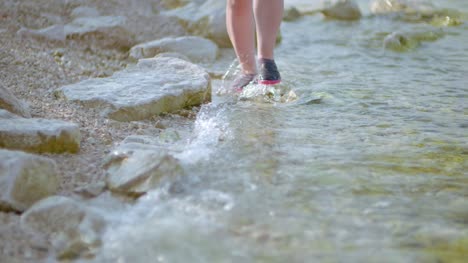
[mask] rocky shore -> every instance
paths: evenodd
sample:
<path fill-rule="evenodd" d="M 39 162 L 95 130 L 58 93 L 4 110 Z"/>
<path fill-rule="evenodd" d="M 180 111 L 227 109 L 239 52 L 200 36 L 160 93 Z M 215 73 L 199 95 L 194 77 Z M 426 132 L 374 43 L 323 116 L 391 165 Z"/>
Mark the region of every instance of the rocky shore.
<path fill-rule="evenodd" d="M 101 244 L 100 236 L 107 226 L 101 213 L 83 202 L 105 193 L 111 193 L 128 202 L 157 187 L 161 181 L 186 175 L 175 155 L 171 142 L 187 140 L 199 106 L 211 100 L 212 79 L 220 78 L 234 57 L 224 24 L 224 0 L 147 0 L 135 1 L 71 0 L 67 1 L 31 0 L 19 1 L 7 0 L 0 2 L 0 187 L 0 262 L 35 262 L 93 257 Z M 314 11 L 289 8 L 285 14 L 285 20 L 292 21 L 304 15 L 319 12 L 330 19 L 357 20 L 363 16 L 354 1 L 329 1 L 323 9 Z M 409 42 L 407 38 L 422 40 L 403 33 L 387 35 L 385 46 L 395 50 L 403 50 Z M 458 24 L 458 20 L 430 11 L 428 7 L 420 11 L 429 23 Z M 408 5 L 392 11 L 381 1 L 375 1 L 373 13 L 414 12 Z"/>

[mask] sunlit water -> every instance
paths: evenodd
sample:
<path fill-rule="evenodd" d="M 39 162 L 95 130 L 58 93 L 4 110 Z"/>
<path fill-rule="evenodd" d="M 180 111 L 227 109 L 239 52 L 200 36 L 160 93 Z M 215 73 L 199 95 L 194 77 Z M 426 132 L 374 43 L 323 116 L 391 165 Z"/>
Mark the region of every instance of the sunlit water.
<path fill-rule="evenodd" d="M 431 26 L 419 23 L 409 23 L 387 17 L 366 16 L 356 23 L 325 20 L 318 14 L 282 24 L 283 42 L 277 47 L 276 56 L 285 84 L 297 94 L 298 100 L 288 103 L 265 103 L 215 95 L 213 103 L 203 106 L 195 124 L 193 137 L 178 156 L 188 174 L 173 190 L 165 186 L 143 197 L 134 205 L 112 207 L 107 214 L 110 224 L 95 262 L 464 262 L 468 256 L 468 143 L 467 139 L 468 51 L 468 22 L 456 27 L 431 28 L 443 31 L 443 38 L 425 43 L 407 52 L 396 52 L 383 49 L 383 38 L 390 32 Z M 468 11 L 467 1 L 439 1 L 439 6 Z M 214 82 L 215 90 L 221 82 Z"/>

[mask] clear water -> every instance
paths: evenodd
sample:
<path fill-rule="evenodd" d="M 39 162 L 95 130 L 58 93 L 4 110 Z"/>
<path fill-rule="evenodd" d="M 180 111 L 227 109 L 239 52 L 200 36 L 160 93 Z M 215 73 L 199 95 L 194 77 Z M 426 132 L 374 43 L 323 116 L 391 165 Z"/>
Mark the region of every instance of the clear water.
<path fill-rule="evenodd" d="M 224 96 L 215 96 L 212 103 L 203 107 L 196 121 L 193 137 L 179 157 L 188 173 L 177 190 L 162 187 L 140 199 L 135 205 L 115 208 L 109 214 L 110 226 L 103 240 L 103 247 L 94 261 L 99 262 L 464 262 L 468 256 L 468 106 L 468 22 L 456 27 L 433 27 L 423 23 L 410 23 L 388 17 L 366 16 L 358 22 L 329 21 L 316 14 L 282 24 L 283 41 L 276 51 L 278 63 L 286 85 L 295 91 L 300 99 L 290 103 L 262 103 L 251 101 L 240 101 Z M 423 42 L 417 47 L 404 53 L 382 49 L 385 34 L 404 29 L 409 32 L 422 29 L 442 31 L 443 36 L 435 41 Z M 468 2 L 463 0 L 437 1 L 439 6 L 468 12 Z"/>

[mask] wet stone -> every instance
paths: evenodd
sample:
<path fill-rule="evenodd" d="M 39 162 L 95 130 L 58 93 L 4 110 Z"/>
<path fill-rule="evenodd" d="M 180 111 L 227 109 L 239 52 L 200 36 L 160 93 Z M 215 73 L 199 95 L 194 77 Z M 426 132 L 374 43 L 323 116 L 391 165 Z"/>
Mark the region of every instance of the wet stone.
<path fill-rule="evenodd" d="M 29 119 L 0 114 L 0 148 L 4 148 L 14 150 L 20 150 L 38 153 L 59 153 L 68 152 L 75 153 L 79 151 L 80 145 L 80 131 L 78 125 L 60 120 L 38 119 Z M 2 119 L 2 115 L 6 117 Z"/>
<path fill-rule="evenodd" d="M 435 11 L 434 6 L 430 1 L 422 0 L 373 0 L 370 5 L 371 12 L 375 14 L 385 14 L 402 12 L 403 13 L 417 13 L 422 15 L 426 15 L 431 14 Z"/>
<path fill-rule="evenodd" d="M 429 27 L 427 28 L 413 28 L 415 29 L 399 32 L 394 32 L 386 36 L 383 41 L 384 47 L 386 49 L 399 52 L 403 52 L 411 50 L 417 48 L 421 42 L 428 42 L 435 41 L 441 38 L 445 35 L 443 31 L 435 29 Z"/>
<path fill-rule="evenodd" d="M 358 5 L 357 5 L 355 1 L 349 0 L 328 0 L 324 2 L 324 8 L 322 12 L 326 17 L 335 19 L 346 20 L 354 20 L 361 19 L 362 15 Z"/>
<path fill-rule="evenodd" d="M 1 192 L 0 201 L 0 210 L 7 211 L 11 210 L 16 211 L 23 212 L 36 202 L 42 199 L 55 194 L 58 190 L 59 185 L 58 178 L 58 173 L 55 162 L 48 158 L 16 151 L 0 150 L 0 188 Z"/>
<path fill-rule="evenodd" d="M 101 236 L 106 226 L 105 221 L 101 215 L 94 210 L 68 197 L 57 196 L 53 196 L 38 202 L 23 214 L 20 222 L 22 230 L 29 234 L 36 236 L 38 240 L 43 240 L 53 247 L 55 253 L 60 260 L 73 259 L 80 257 L 90 257 L 93 253 L 101 244 Z"/>
<path fill-rule="evenodd" d="M 191 106 L 199 105 L 211 99 L 211 88 L 209 76 L 204 69 L 192 63 L 175 58 L 165 57 L 145 59 L 140 60 L 137 65 L 116 73 L 110 77 L 85 80 L 62 88 L 63 93 L 68 100 L 93 108 L 99 109 L 106 117 L 119 121 L 129 121 L 146 119 L 158 114 L 166 112 L 171 112 Z"/>
<path fill-rule="evenodd" d="M 284 9 L 283 20 L 289 22 L 297 20 L 302 17 L 302 15 L 300 11 L 295 7 L 291 7 L 285 10 Z"/>
<path fill-rule="evenodd" d="M 176 178 L 184 174 L 183 170 L 178 161 L 164 150 L 157 146 L 153 145 L 149 145 L 137 141 L 133 143 L 131 139 L 124 142 L 110 154 L 105 161 L 105 167 L 107 170 L 107 178 L 106 176 L 107 187 L 112 191 L 132 196 L 139 196 L 159 187 L 164 179 L 171 180 Z M 141 138 L 146 141 L 152 139 L 146 138 Z M 133 141 L 137 139 L 133 138 Z"/>
<path fill-rule="evenodd" d="M 189 58 L 193 62 L 213 62 L 216 58 L 218 51 L 217 45 L 210 40 L 201 37 L 191 36 L 186 36 L 182 37 L 169 37 L 140 44 L 133 47 L 130 51 L 130 56 L 134 59 L 149 58 L 164 52 L 170 52 L 179 53 Z"/>

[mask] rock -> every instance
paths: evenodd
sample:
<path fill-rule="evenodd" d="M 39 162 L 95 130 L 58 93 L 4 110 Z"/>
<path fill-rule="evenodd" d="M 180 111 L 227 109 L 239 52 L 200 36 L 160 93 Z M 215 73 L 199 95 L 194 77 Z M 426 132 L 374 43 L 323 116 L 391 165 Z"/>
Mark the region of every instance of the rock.
<path fill-rule="evenodd" d="M 16 151 L 0 150 L 0 187 L 1 191 L 0 202 L 0 210 L 6 211 L 11 210 L 23 212 L 36 202 L 46 197 L 56 194 L 59 186 L 58 173 L 54 160 L 39 156 Z"/>
<path fill-rule="evenodd" d="M 154 57 L 156 58 L 163 57 L 167 57 L 176 58 L 187 61 L 190 61 L 190 59 L 186 56 L 182 54 L 178 53 L 170 52 L 165 52 L 164 53 L 160 53 Z"/>
<path fill-rule="evenodd" d="M 112 47 L 130 47 L 135 43 L 134 34 L 126 29 L 126 18 L 122 16 L 101 16 L 97 17 L 80 17 L 75 19 L 69 24 L 65 25 L 64 29 L 67 39 L 83 39 L 92 38 L 98 41 L 100 45 Z"/>
<path fill-rule="evenodd" d="M 200 104 L 211 99 L 211 91 L 210 78 L 204 69 L 191 63 L 176 58 L 160 57 L 161 58 L 144 59 L 140 60 L 137 65 L 116 73 L 110 77 L 85 80 L 62 88 L 64 95 L 68 100 L 82 104 L 88 107 L 100 109 L 108 118 L 120 121 L 142 120 L 164 112 L 172 112 L 183 108 Z"/>
<path fill-rule="evenodd" d="M 394 32 L 385 37 L 384 42 L 384 47 L 385 49 L 389 49 L 394 51 L 398 51 L 402 52 L 415 47 L 419 45 L 419 42 L 410 39 L 409 37 L 402 33 L 398 32 Z"/>
<path fill-rule="evenodd" d="M 161 39 L 167 37 L 176 37 L 183 36 L 187 35 L 187 31 L 181 24 L 178 18 L 174 17 L 170 17 L 163 15 L 154 15 L 149 16 L 134 16 L 128 17 L 125 27 L 127 31 L 132 32 L 134 36 L 135 44 L 152 41 L 156 39 Z"/>
<path fill-rule="evenodd" d="M 28 106 L 23 102 L 19 100 L 5 87 L 1 84 L 0 85 L 0 109 L 4 109 L 11 112 L 24 117 L 28 118 L 32 117 L 31 116 Z"/>
<path fill-rule="evenodd" d="M 97 9 L 93 7 L 84 6 L 80 6 L 74 9 L 73 10 L 70 15 L 72 18 L 85 17 L 94 17 L 99 16 L 101 15 Z"/>
<path fill-rule="evenodd" d="M 297 20 L 302 17 L 302 15 L 300 11 L 295 7 L 291 7 L 284 10 L 283 18 L 283 21 L 287 21 L 288 22 Z"/>
<path fill-rule="evenodd" d="M 43 153 L 58 153 L 69 152 L 74 153 L 79 151 L 80 145 L 80 134 L 79 127 L 75 124 L 59 120 L 37 119 L 29 119 L 11 116 L 8 118 L 0 118 L 0 148 L 4 148 L 16 150 L 22 150 L 30 152 Z"/>
<path fill-rule="evenodd" d="M 124 142 L 115 150 L 111 154 L 104 163 L 107 170 L 107 175 L 106 180 L 108 188 L 113 191 L 130 195 L 138 196 L 143 194 L 160 186 L 161 182 L 164 178 L 171 179 L 177 178 L 178 176 L 183 175 L 183 171 L 177 160 L 160 148 L 149 145 L 145 145 L 142 143 L 126 143 Z"/>
<path fill-rule="evenodd" d="M 324 3 L 324 8 L 322 12 L 326 17 L 331 18 L 345 20 L 355 20 L 360 19 L 362 15 L 358 5 L 354 1 L 350 0 L 326 0 Z"/>
<path fill-rule="evenodd" d="M 17 118 L 20 117 L 8 111 L 0 109 L 0 120 L 3 119 L 8 119 Z"/>
<path fill-rule="evenodd" d="M 105 228 L 105 222 L 102 216 L 95 211 L 78 202 L 66 197 L 54 196 L 43 200 L 35 204 L 25 213 L 21 216 L 20 223 L 22 230 L 43 240 L 51 245 L 60 260 L 69 259 L 73 259 L 79 257 L 92 255 L 93 251 L 101 245 L 101 241 L 100 237 Z"/>
<path fill-rule="evenodd" d="M 79 17 L 75 19 L 70 23 L 65 25 L 55 25 L 42 29 L 37 30 L 25 28 L 20 29 L 17 34 L 22 37 L 26 36 L 48 40 L 63 41 L 67 39 L 73 39 L 78 40 L 82 39 L 88 42 L 91 39 L 95 40 L 88 44 L 98 44 L 107 47 L 131 47 L 135 42 L 135 35 L 126 29 L 126 18 L 122 16 L 99 16 L 97 17 Z"/>
<path fill-rule="evenodd" d="M 134 59 L 148 58 L 153 57 L 159 53 L 168 52 L 173 52 L 182 54 L 190 59 L 193 63 L 202 62 L 213 62 L 216 58 L 218 51 L 217 45 L 211 41 L 207 39 L 195 36 L 176 37 L 170 37 L 145 43 L 143 43 L 133 47 L 130 51 L 130 57 Z"/>
<path fill-rule="evenodd" d="M 86 45 L 97 45 L 109 48 L 129 48 L 135 44 L 165 37 L 172 36 L 183 36 L 187 33 L 180 23 L 178 18 L 161 15 L 141 16 L 132 16 L 128 17 L 120 16 L 98 16 L 98 11 L 92 8 L 81 7 L 74 10 L 71 15 L 76 18 L 71 22 L 65 25 L 58 24 L 47 28 L 35 30 L 33 29 L 23 28 L 16 33 L 20 36 L 25 37 L 27 36 L 42 39 L 64 41 L 67 39 L 80 40 L 86 41 Z"/>
<path fill-rule="evenodd" d="M 82 6 L 83 7 L 78 7 L 74 9 L 71 13 L 71 17 L 73 18 L 86 17 L 95 17 L 100 16 L 100 14 L 98 10 L 94 8 L 90 7 Z"/>
<path fill-rule="evenodd" d="M 373 0 L 370 5 L 371 12 L 375 14 L 384 14 L 400 12 L 407 13 L 412 13 L 429 14 L 433 13 L 435 9 L 433 5 L 430 1 L 424 0 Z"/>
<path fill-rule="evenodd" d="M 186 5 L 191 1 L 189 0 L 161 0 L 164 7 L 164 8 L 169 9 L 173 9 L 182 7 Z"/>
<path fill-rule="evenodd" d="M 66 36 L 65 27 L 62 25 L 54 25 L 49 27 L 41 29 L 33 30 L 35 29 L 21 28 L 16 34 L 20 37 L 30 37 L 55 41 L 65 41 L 67 34 Z"/>
<path fill-rule="evenodd" d="M 162 14 L 169 16 L 174 16 L 180 19 L 181 22 L 190 34 L 204 37 L 213 40 L 220 47 L 232 47 L 226 28 L 226 15 L 225 11 L 226 7 L 226 1 L 214 0 L 196 0 L 198 1 L 193 1 L 183 7 L 167 11 Z"/>
<path fill-rule="evenodd" d="M 394 32 L 386 36 L 384 40 L 384 48 L 387 49 L 399 52 L 403 52 L 411 50 L 417 47 L 423 42 L 435 41 L 444 36 L 444 32 L 440 30 L 435 30 L 430 27 L 422 27 L 420 28 L 413 29 L 410 31 Z"/>
<path fill-rule="evenodd" d="M 391 15 L 396 18 L 408 22 L 416 22 L 414 23 L 425 22 L 438 27 L 457 26 L 463 24 L 464 16 L 460 11 L 448 9 L 437 9 L 430 1 L 424 0 L 374 0 L 371 4 L 371 12 L 380 15 Z"/>
<path fill-rule="evenodd" d="M 78 187 L 74 189 L 74 193 L 81 196 L 85 198 L 93 198 L 98 196 L 106 190 L 106 187 L 105 182 L 98 182 L 96 183 L 91 184 L 84 186 Z"/>

